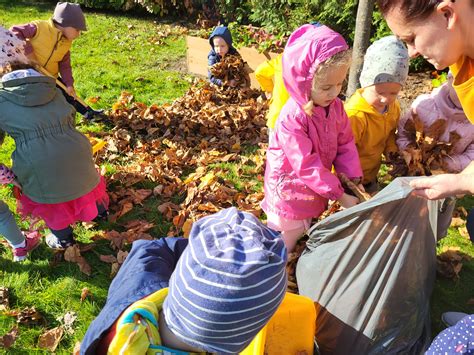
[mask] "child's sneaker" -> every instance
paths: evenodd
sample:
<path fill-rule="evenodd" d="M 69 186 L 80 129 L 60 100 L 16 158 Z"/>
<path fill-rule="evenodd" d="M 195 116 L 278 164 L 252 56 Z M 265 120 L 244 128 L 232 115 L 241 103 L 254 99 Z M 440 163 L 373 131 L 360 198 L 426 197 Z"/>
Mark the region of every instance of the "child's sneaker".
<path fill-rule="evenodd" d="M 74 236 L 67 237 L 69 238 L 61 239 L 57 238 L 54 234 L 50 233 L 45 238 L 46 243 L 50 248 L 54 249 L 58 249 L 62 250 L 67 248 L 75 244 L 76 243 L 73 237 Z"/>
<path fill-rule="evenodd" d="M 14 248 L 13 251 L 13 261 L 15 262 L 19 262 L 24 261 L 27 257 L 27 255 L 39 245 L 41 236 L 36 230 L 35 232 L 25 233 L 25 247 L 21 248 Z"/>

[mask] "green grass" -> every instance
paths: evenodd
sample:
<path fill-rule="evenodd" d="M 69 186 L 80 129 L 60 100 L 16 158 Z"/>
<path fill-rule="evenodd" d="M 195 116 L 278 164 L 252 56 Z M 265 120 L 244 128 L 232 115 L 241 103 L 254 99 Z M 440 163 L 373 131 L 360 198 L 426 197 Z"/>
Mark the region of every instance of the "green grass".
<path fill-rule="evenodd" d="M 91 104 L 96 108 L 110 108 L 123 89 L 133 93 L 137 100 L 147 104 L 167 102 L 182 95 L 189 85 L 189 76 L 185 74 L 185 49 L 184 36 L 174 35 L 155 45 L 158 32 L 163 29 L 162 25 L 154 23 L 152 18 L 141 18 L 111 13 L 87 12 L 88 31 L 73 43 L 72 60 L 77 92 L 84 99 L 100 97 L 97 103 Z M 33 326 L 20 326 L 20 336 L 8 354 L 47 353 L 37 348 L 38 337 L 43 331 L 59 325 L 57 318 L 69 311 L 77 312 L 78 317 L 74 325 L 75 333 L 64 337 L 56 353 L 71 353 L 75 343 L 81 340 L 92 320 L 104 305 L 110 280 L 110 265 L 100 262 L 98 254 L 113 254 L 107 242 L 102 241 L 90 252 L 84 253 L 85 257 L 92 267 L 92 275 L 89 277 L 80 272 L 77 266 L 63 261 L 51 266 L 54 254 L 43 244 L 33 254 L 31 259 L 21 264 L 11 263 L 12 255 L 8 248 L 0 244 L 0 286 L 10 287 L 12 293 L 11 308 L 16 309 L 34 306 L 45 316 L 45 324 Z M 468 300 L 474 297 L 474 261 L 465 262 L 459 281 L 437 279 L 432 302 L 433 335 L 442 329 L 439 319 L 442 312 L 452 310 L 474 313 L 474 306 L 466 304 Z M 7 27 L 13 24 L 25 23 L 34 19 L 47 19 L 51 14 L 54 4 L 48 3 L 27 4 L 23 2 L 0 0 L 0 24 Z M 208 168 L 218 171 L 217 175 L 240 191 L 245 191 L 248 181 L 252 181 L 251 192 L 261 191 L 263 182 L 255 178 L 255 165 L 251 160 L 243 164 L 226 163 L 214 164 Z M 149 232 L 155 236 L 165 235 L 171 225 L 156 210 L 161 201 L 159 197 L 151 197 L 144 201 L 143 207 L 137 207 L 120 219 L 121 223 L 138 218 L 152 221 L 156 226 Z M 439 246 L 457 246 L 464 253 L 474 258 L 474 246 L 455 229 L 451 228 L 448 237 L 442 240 Z M 91 231 L 79 226 L 76 231 L 78 238 L 86 243 L 100 229 L 124 229 L 119 224 L 103 223 Z M 0 161 L 10 166 L 10 155 L 14 148 L 13 139 L 7 138 L 0 150 Z M 15 318 L 0 314 L 0 336 L 9 331 L 15 323 Z M 15 203 L 10 188 L 0 188 L 0 198 L 8 203 L 11 209 L 15 211 Z M 97 131 L 105 128 L 100 125 L 81 125 L 81 131 Z M 80 302 L 80 296 L 83 286 L 90 290 L 92 297 Z M 467 208 L 474 207 L 474 198 L 464 198 L 459 202 Z M 107 174 L 111 174 L 118 168 L 113 163 L 105 163 Z M 256 147 L 245 147 L 243 155 L 249 156 L 255 152 Z M 153 184 L 143 183 L 135 188 L 153 188 Z M 176 195 L 174 201 L 178 203 L 185 197 Z M 17 219 L 22 228 L 26 228 L 27 224 Z"/>

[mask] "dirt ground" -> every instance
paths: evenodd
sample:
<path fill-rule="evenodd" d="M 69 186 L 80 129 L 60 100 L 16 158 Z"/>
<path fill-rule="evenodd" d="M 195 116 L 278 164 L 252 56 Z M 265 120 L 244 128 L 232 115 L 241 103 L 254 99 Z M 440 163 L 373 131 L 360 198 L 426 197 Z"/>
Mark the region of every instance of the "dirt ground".
<path fill-rule="evenodd" d="M 416 97 L 424 93 L 430 93 L 432 90 L 432 85 L 429 71 L 420 73 L 410 73 L 408 77 L 407 81 L 399 96 L 400 103 L 402 111 L 403 112 L 408 109 Z"/>

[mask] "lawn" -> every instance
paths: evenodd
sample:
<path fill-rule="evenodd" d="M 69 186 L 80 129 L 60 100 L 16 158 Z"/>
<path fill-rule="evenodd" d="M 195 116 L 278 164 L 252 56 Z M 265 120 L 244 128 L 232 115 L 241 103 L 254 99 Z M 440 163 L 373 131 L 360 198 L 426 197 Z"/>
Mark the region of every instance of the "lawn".
<path fill-rule="evenodd" d="M 185 73 L 185 45 L 183 29 L 160 22 L 156 23 L 152 17 L 137 17 L 111 13 L 86 12 L 89 30 L 73 43 L 72 60 L 77 93 L 96 108 L 110 108 L 124 90 L 132 93 L 136 100 L 148 105 L 166 103 L 183 95 L 190 85 L 191 77 Z M 73 325 L 74 332 L 65 335 L 57 349 L 57 353 L 70 353 L 76 343 L 81 340 L 88 326 L 104 305 L 110 280 L 110 266 L 99 260 L 99 255 L 115 254 L 106 240 L 94 241 L 95 249 L 83 254 L 93 269 L 90 277 L 81 272 L 76 264 L 63 261 L 55 261 L 55 254 L 44 245 L 40 246 L 29 260 L 20 264 L 11 262 L 11 253 L 7 247 L 0 245 L 0 286 L 9 287 L 11 294 L 11 309 L 21 310 L 27 307 L 34 307 L 44 316 L 44 320 L 35 325 L 20 325 L 20 335 L 12 348 L 7 351 L 11 354 L 48 353 L 37 347 L 38 338 L 44 331 L 60 325 L 60 318 L 70 311 L 77 313 L 77 318 Z M 474 313 L 474 305 L 467 303 L 473 298 L 474 272 L 474 261 L 465 262 L 458 281 L 437 279 L 432 304 L 433 332 L 437 333 L 442 327 L 439 321 L 440 314 L 445 311 L 452 310 Z M 78 226 L 76 231 L 78 239 L 86 243 L 91 242 L 91 238 L 102 230 L 123 230 L 122 224 L 137 218 L 149 220 L 156 225 L 148 232 L 155 237 L 165 236 L 171 226 L 156 209 L 161 203 L 160 197 L 152 196 L 119 219 L 117 223 L 107 222 L 94 227 Z M 49 3 L 30 5 L 21 2 L 0 0 L 0 25 L 7 27 L 37 19 L 48 19 L 54 6 Z M 209 165 L 208 169 L 219 169 L 218 178 L 239 191 L 243 189 L 242 175 L 254 180 L 253 190 L 262 189 L 261 181 L 257 181 L 255 170 L 251 165 L 242 167 L 230 162 Z M 450 228 L 449 236 L 440 243 L 439 250 L 449 247 L 459 247 L 464 254 L 474 257 L 474 248 L 467 239 L 460 234 L 458 228 Z M 16 318 L 0 313 L 0 336 L 8 332 L 16 323 Z M 12 139 L 7 139 L 0 151 L 0 161 L 8 165 L 14 145 Z M 107 127 L 101 124 L 87 124 L 77 117 L 83 132 L 94 132 L 107 131 Z M 15 203 L 8 186 L 0 189 L 0 196 L 14 211 Z M 123 168 L 119 163 L 112 162 L 102 164 L 108 176 Z M 468 209 L 474 206 L 474 198 L 464 198 L 459 203 Z M 149 180 L 137 187 L 153 189 L 156 184 Z M 247 156 L 254 154 L 256 148 L 248 147 L 241 154 Z M 82 288 L 89 288 L 90 295 L 81 301 Z M 175 203 L 182 202 L 184 195 L 175 195 Z M 181 178 L 186 178 L 192 171 L 183 171 Z M 23 228 L 27 228 L 27 224 L 18 220 Z"/>

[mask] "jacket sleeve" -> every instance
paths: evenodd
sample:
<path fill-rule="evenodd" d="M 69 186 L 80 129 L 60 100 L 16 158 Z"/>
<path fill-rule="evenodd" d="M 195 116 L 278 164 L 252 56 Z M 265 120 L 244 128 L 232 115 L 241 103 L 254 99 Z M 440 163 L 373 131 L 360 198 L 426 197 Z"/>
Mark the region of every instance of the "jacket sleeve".
<path fill-rule="evenodd" d="M 255 76 L 260 85 L 262 90 L 269 93 L 272 93 L 274 85 L 274 80 L 273 80 L 275 73 L 275 59 L 271 59 L 273 60 L 268 60 L 262 63 L 256 68 L 255 72 Z"/>
<path fill-rule="evenodd" d="M 208 69 L 208 78 L 210 82 L 218 86 L 222 86 L 223 84 L 222 80 L 217 78 L 212 75 L 210 70 Z M 210 68 L 211 67 L 218 62 L 217 56 L 215 55 L 212 52 L 208 54 L 208 68 Z"/>
<path fill-rule="evenodd" d="M 20 39 L 26 42 L 24 47 L 25 51 L 25 55 L 29 55 L 34 52 L 32 45 L 26 40 L 32 38 L 36 35 L 37 27 L 33 24 L 23 24 L 25 25 L 21 25 L 13 26 L 10 29 L 11 33 L 12 32 Z"/>
<path fill-rule="evenodd" d="M 300 180 L 319 195 L 330 200 L 335 200 L 342 196 L 343 190 L 339 180 L 332 172 L 323 165 L 317 152 L 313 152 L 313 145 L 311 140 L 307 134 L 307 115 L 300 113 L 291 118 L 285 115 L 277 129 L 278 140 L 282 142 L 281 146 L 292 168 Z"/>
<path fill-rule="evenodd" d="M 62 79 L 68 88 L 74 85 L 74 79 L 73 79 L 71 63 L 70 58 L 70 51 L 68 51 L 63 58 L 59 63 L 59 71 Z"/>
<path fill-rule="evenodd" d="M 472 142 L 465 150 L 463 153 L 456 155 L 449 156 L 444 158 L 444 162 L 446 166 L 450 173 L 456 173 L 460 172 L 466 168 L 474 159 L 474 142 Z"/>
<path fill-rule="evenodd" d="M 341 117 L 338 135 L 338 146 L 336 158 L 333 163 L 336 172 L 345 174 L 350 178 L 358 178 L 363 176 L 358 152 L 355 143 L 355 141 L 350 122 L 344 110 L 341 108 L 342 117 Z"/>

